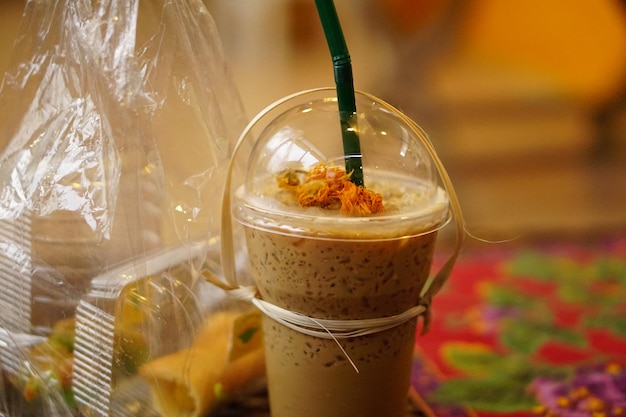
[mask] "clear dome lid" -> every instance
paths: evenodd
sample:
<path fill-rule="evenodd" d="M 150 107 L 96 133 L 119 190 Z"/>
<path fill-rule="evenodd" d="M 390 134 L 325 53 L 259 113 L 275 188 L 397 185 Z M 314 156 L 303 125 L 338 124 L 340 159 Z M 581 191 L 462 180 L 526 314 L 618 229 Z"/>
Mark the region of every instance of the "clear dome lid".
<path fill-rule="evenodd" d="M 390 227 L 402 229 L 408 235 L 427 233 L 444 225 L 448 218 L 448 195 L 440 186 L 437 171 L 427 146 L 428 140 L 425 134 L 416 124 L 390 105 L 368 94 L 356 92 L 357 113 L 350 128 L 358 135 L 360 146 L 359 164 L 362 168 L 364 188 L 382 197 L 383 211 L 375 213 L 346 214 L 344 210 L 315 207 L 302 207 L 290 191 L 281 186 L 280 179 L 292 175 L 300 183 L 303 176 L 321 166 L 330 168 L 329 173 L 336 174 L 336 170 L 346 170 L 341 128 L 335 90 L 330 88 L 309 91 L 297 94 L 277 103 L 253 123 L 259 132 L 245 167 L 244 182 L 236 189 L 233 204 L 233 216 L 241 223 L 248 226 L 286 233 L 336 237 L 336 229 L 339 221 L 346 238 L 383 238 L 390 233 Z M 255 130 L 249 129 L 243 135 L 253 135 Z"/>

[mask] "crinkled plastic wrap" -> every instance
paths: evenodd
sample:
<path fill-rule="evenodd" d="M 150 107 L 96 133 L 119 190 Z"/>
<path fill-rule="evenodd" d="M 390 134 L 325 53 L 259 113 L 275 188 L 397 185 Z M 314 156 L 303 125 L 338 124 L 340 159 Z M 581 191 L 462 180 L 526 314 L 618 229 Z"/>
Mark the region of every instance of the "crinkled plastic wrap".
<path fill-rule="evenodd" d="M 219 273 L 220 196 L 231 149 L 245 122 L 239 96 L 226 67 L 213 20 L 199 0 L 111 0 L 97 3 L 90 0 L 28 0 L 9 68 L 5 74 L 0 97 L 0 143 L 8 143 L 0 156 L 0 354 L 3 376 L 0 387 L 0 416 L 47 416 L 92 415 L 96 416 L 159 415 L 142 369 L 147 363 L 193 346 L 197 331 L 224 305 L 221 291 L 205 283 L 200 274 L 205 268 Z"/>

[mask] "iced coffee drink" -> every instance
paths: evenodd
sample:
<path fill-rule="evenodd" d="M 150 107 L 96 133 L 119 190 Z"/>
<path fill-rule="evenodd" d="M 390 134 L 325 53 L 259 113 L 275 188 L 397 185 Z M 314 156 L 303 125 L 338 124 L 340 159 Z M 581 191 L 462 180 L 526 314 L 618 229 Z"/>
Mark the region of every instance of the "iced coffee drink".
<path fill-rule="evenodd" d="M 243 134 L 256 140 L 242 174 L 233 176 L 241 181 L 232 187 L 232 216 L 243 229 L 251 277 L 257 290 L 258 305 L 282 308 L 265 309 L 263 326 L 271 413 L 274 417 L 401 417 L 405 415 L 418 316 L 414 314 L 429 276 L 437 232 L 449 219 L 449 194 L 439 186 L 427 140 L 422 131 L 395 109 L 372 96 L 360 93 L 356 95 L 358 112 L 352 131 L 358 131 L 362 152 L 363 184 L 352 179 L 347 157 L 342 151 L 334 91 L 319 89 L 288 97 L 257 117 Z M 304 319 L 305 325 L 283 320 L 280 314 Z M 357 326 L 358 333 L 343 334 L 341 326 Z"/>
<path fill-rule="evenodd" d="M 285 309 L 319 319 L 374 319 L 398 315 L 416 305 L 429 274 L 436 236 L 436 230 L 446 219 L 446 202 L 443 195 L 431 208 L 407 220 L 411 202 L 419 199 L 419 189 L 411 196 L 411 187 L 404 184 L 385 184 L 386 214 L 375 214 L 364 217 L 346 215 L 337 210 L 325 210 L 318 207 L 299 208 L 277 189 L 276 204 L 294 205 L 294 212 L 301 215 L 309 210 L 315 213 L 312 219 L 298 221 L 292 216 L 277 217 L 274 224 L 265 217 L 253 217 L 260 212 L 243 212 L 239 219 L 244 225 L 252 276 L 262 299 Z M 310 336 L 284 326 L 269 317 L 264 317 L 264 329 L 271 410 L 273 417 L 312 417 L 327 416 L 350 417 L 400 417 L 405 415 L 417 319 L 413 318 L 390 329 L 365 336 L 345 339 L 338 341 Z"/>

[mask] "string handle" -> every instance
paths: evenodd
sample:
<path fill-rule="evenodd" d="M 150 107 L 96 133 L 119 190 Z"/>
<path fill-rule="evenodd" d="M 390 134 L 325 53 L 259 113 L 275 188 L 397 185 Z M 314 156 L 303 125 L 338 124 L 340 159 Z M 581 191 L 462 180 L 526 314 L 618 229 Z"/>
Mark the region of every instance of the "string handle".
<path fill-rule="evenodd" d="M 424 322 L 422 333 L 428 332 L 430 324 L 430 308 L 433 298 L 446 283 L 465 242 L 466 236 L 465 222 L 460 204 L 452 182 L 434 147 L 423 130 L 412 120 L 390 104 L 368 93 L 358 92 L 398 115 L 406 123 L 414 129 L 436 166 L 439 176 L 448 195 L 453 220 L 456 226 L 456 244 L 453 252 L 422 293 L 405 321 L 418 315 L 422 315 Z M 237 278 L 236 272 L 234 236 L 232 226 L 231 202 L 232 174 L 237 154 L 251 131 L 267 114 L 280 105 L 298 96 L 332 89 L 323 87 L 302 91 L 282 98 L 266 107 L 253 118 L 241 134 L 234 148 L 232 156 L 227 169 L 222 205 L 221 234 L 221 259 L 225 283 L 214 277 L 204 276 L 210 281 L 216 285 L 228 291 L 234 291 L 240 288 Z M 353 333 L 350 337 L 360 336 L 368 327 L 372 328 L 385 329 L 378 321 L 374 327 L 370 320 L 347 320 L 354 323 L 349 325 L 331 320 L 323 320 L 325 326 L 320 326 L 320 320 L 312 318 L 305 319 L 309 325 L 305 326 L 298 322 L 302 315 L 298 313 L 284 311 L 282 308 L 264 308 L 265 313 L 276 317 L 277 321 L 288 322 L 296 328 L 300 327 L 303 332 L 310 331 L 310 327 L 316 328 L 323 332 L 329 332 L 329 329 L 349 327 Z M 249 299 L 258 299 L 257 289 L 246 287 L 245 291 Z M 390 323 L 398 318 L 380 318 Z M 293 314 L 300 316 L 297 320 L 293 320 Z M 263 301 L 256 306 L 270 304 Z"/>

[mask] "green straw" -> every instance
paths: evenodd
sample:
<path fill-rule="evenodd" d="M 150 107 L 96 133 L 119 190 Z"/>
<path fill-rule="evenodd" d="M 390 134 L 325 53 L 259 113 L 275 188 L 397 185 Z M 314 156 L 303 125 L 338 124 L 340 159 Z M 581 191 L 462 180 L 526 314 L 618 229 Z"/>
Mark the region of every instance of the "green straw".
<path fill-rule="evenodd" d="M 351 173 L 351 181 L 360 187 L 364 185 L 361 153 L 357 125 L 355 96 L 351 60 L 333 0 L 315 0 L 318 12 L 330 51 L 333 63 L 339 112 L 346 169 L 346 172 Z"/>

